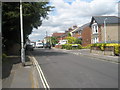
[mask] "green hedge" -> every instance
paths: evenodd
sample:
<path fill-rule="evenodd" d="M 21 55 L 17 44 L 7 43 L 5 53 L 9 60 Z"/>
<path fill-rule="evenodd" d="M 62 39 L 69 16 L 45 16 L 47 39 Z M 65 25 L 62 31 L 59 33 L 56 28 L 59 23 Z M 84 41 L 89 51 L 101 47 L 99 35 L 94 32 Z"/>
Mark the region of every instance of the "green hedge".
<path fill-rule="evenodd" d="M 81 49 L 83 47 L 79 44 L 64 44 L 63 46 L 62 44 L 62 49 L 72 50 L 77 49 Z M 73 45 L 79 45 L 77 47 L 73 47 Z"/>
<path fill-rule="evenodd" d="M 100 47 L 101 50 L 104 51 L 104 47 L 107 46 L 113 46 L 115 49 L 115 54 L 118 55 L 120 54 L 120 49 L 119 51 L 120 44 L 116 43 L 98 43 L 90 45 L 92 46 L 96 46 Z"/>
<path fill-rule="evenodd" d="M 91 44 L 90 44 L 86 46 L 81 47 L 83 48 L 81 49 L 90 49 L 91 48 Z"/>

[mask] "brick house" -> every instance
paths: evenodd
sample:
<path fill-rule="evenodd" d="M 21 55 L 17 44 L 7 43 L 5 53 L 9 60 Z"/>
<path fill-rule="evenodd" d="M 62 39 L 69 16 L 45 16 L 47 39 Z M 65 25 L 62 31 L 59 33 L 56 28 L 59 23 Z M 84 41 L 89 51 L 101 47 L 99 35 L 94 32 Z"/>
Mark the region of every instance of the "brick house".
<path fill-rule="evenodd" d="M 64 33 L 56 33 L 58 32 L 54 33 L 53 32 L 52 37 L 56 37 L 58 40 L 62 40 L 61 35 L 66 34 Z"/>
<path fill-rule="evenodd" d="M 72 32 L 72 36 L 76 38 L 81 38 L 81 35 L 82 29 L 83 28 L 79 27 L 74 31 Z"/>
<path fill-rule="evenodd" d="M 70 28 L 67 30 L 65 32 L 62 36 L 61 34 L 61 38 L 62 40 L 66 38 L 67 37 L 68 37 L 69 32 L 71 36 L 73 36 L 73 32 L 78 28 L 75 24 L 72 28 Z"/>
<path fill-rule="evenodd" d="M 119 29 L 118 31 L 118 22 L 120 18 L 115 16 L 93 16 L 91 20 L 90 26 L 92 31 L 91 36 L 91 43 L 104 43 L 106 40 L 107 43 L 111 42 L 109 43 L 113 42 L 117 42 L 120 41 L 120 39 L 119 41 L 120 36 L 118 36 L 118 34 L 120 31 Z"/>
<path fill-rule="evenodd" d="M 78 38 L 82 40 L 82 46 L 86 46 L 90 44 L 91 44 L 91 29 L 89 25 L 90 25 L 90 23 L 86 23 L 88 24 L 85 24 L 80 27 L 75 31 L 73 33 L 73 37 Z"/>
<path fill-rule="evenodd" d="M 83 29 L 81 33 L 82 41 L 82 46 L 86 46 L 90 44 L 91 44 L 91 29 L 89 25 L 91 24 L 89 23 L 85 24 L 82 26 L 82 30 Z"/>

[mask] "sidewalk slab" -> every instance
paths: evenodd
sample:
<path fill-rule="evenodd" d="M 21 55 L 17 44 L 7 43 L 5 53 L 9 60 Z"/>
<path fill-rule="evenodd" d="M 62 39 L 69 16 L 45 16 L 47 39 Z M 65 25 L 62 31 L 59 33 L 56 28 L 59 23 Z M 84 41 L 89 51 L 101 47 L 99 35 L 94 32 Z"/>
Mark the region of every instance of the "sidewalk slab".
<path fill-rule="evenodd" d="M 7 63 L 4 64 L 4 71 L 3 71 L 4 73 L 2 81 L 2 88 L 33 88 L 34 86 L 33 77 L 32 73 L 33 67 L 32 63 L 27 57 L 26 60 L 25 66 L 22 66 L 22 64 L 20 60 L 20 57 L 10 57 L 12 58 L 7 58 L 7 62 L 6 60 Z M 7 68 L 8 67 L 10 68 Z"/>
<path fill-rule="evenodd" d="M 32 79 L 31 71 L 31 67 L 29 66 L 25 67 L 21 66 L 15 71 L 15 74 L 10 88 L 32 88 L 32 84 L 31 79 L 32 81 L 31 77 Z"/>

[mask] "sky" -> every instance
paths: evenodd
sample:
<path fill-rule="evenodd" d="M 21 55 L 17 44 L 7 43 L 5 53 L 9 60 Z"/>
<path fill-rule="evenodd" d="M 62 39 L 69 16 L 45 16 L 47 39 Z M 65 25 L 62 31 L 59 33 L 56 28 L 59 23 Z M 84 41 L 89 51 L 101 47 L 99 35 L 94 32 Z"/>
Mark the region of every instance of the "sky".
<path fill-rule="evenodd" d="M 74 25 L 77 25 L 79 27 L 85 24 L 90 22 L 93 15 L 94 16 L 118 16 L 118 3 L 116 3 L 120 0 L 51 0 L 49 4 L 55 7 L 52 12 L 49 13 L 48 18 L 49 16 L 48 20 L 45 19 L 40 27 L 37 29 L 34 28 L 32 33 L 33 34 L 29 35 L 30 40 L 33 41 L 44 40 L 42 39 L 46 36 L 46 32 L 47 30 L 47 35 L 52 35 L 52 33 L 56 32 L 60 33 L 64 33 L 67 30 Z"/>

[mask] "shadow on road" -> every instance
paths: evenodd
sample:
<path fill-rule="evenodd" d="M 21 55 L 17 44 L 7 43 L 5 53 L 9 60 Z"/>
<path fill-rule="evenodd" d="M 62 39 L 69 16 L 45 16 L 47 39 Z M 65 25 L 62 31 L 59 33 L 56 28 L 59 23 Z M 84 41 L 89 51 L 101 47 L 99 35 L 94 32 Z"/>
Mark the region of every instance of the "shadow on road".
<path fill-rule="evenodd" d="M 68 53 L 56 51 L 54 51 L 51 49 L 52 50 L 44 49 L 43 50 L 41 49 L 39 50 L 35 50 L 31 52 L 34 56 L 59 56 L 68 54 Z"/>

